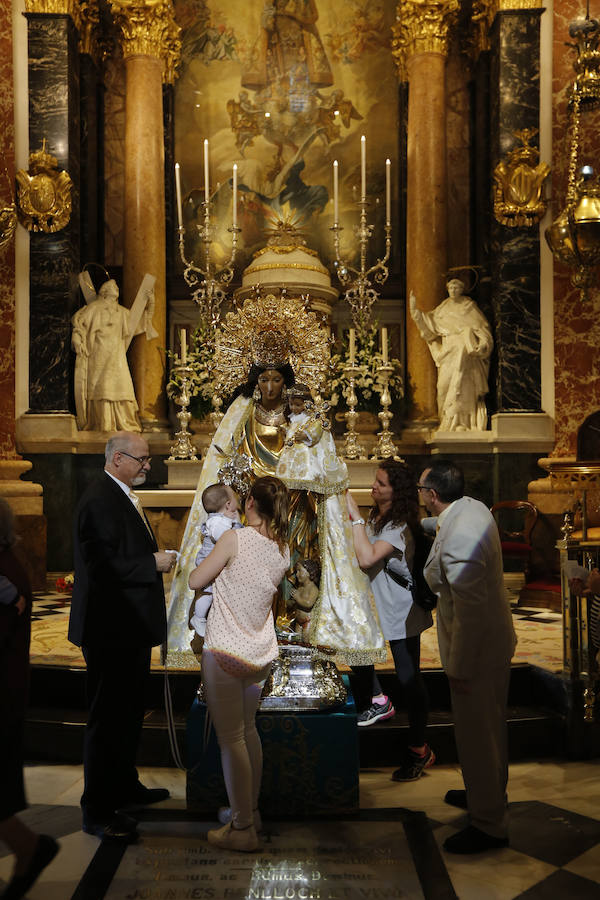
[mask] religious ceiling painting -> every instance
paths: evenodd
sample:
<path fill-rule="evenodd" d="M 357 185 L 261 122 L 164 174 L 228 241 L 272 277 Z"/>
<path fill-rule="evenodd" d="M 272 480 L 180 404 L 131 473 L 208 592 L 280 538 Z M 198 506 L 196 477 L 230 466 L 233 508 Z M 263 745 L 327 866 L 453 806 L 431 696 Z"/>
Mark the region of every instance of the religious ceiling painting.
<path fill-rule="evenodd" d="M 233 185 L 232 166 L 237 163 L 237 222 L 241 230 L 236 266 L 245 267 L 280 218 L 302 229 L 306 242 L 328 265 L 332 263 L 333 160 L 339 161 L 339 216 L 342 227 L 342 251 L 346 256 L 358 250 L 353 228 L 358 224 L 361 175 L 361 135 L 366 135 L 368 217 L 383 245 L 385 209 L 385 160 L 391 158 L 393 191 L 397 192 L 398 88 L 390 44 L 396 4 L 386 0 L 254 0 L 176 0 L 176 20 L 182 28 L 182 61 L 176 86 L 175 115 L 175 159 L 180 165 L 183 218 L 186 229 L 186 256 L 200 260 L 202 252 L 195 225 L 202 223 L 205 182 L 204 140 L 209 139 L 209 182 L 214 245 L 220 263 L 228 258 L 231 246 Z"/>

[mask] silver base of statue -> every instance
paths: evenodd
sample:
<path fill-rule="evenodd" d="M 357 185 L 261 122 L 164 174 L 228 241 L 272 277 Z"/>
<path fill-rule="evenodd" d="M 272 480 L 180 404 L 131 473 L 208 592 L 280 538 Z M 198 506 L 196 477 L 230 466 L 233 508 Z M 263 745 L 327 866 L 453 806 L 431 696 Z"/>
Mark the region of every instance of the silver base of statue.
<path fill-rule="evenodd" d="M 317 656 L 316 648 L 299 644 L 280 645 L 279 656 L 274 662 L 268 679 L 264 687 L 260 706 L 261 710 L 287 711 L 300 710 L 322 710 L 345 703 L 348 695 L 340 674 L 334 662 Z"/>
<path fill-rule="evenodd" d="M 316 648 L 299 644 L 279 644 L 279 656 L 274 662 L 269 676 L 264 686 L 260 706 L 260 710 L 275 711 L 318 711 L 345 704 L 347 697 L 347 691 L 340 674 L 334 662 L 320 657 Z M 197 691 L 198 700 L 202 703 L 206 703 L 204 686 L 201 681 Z"/>

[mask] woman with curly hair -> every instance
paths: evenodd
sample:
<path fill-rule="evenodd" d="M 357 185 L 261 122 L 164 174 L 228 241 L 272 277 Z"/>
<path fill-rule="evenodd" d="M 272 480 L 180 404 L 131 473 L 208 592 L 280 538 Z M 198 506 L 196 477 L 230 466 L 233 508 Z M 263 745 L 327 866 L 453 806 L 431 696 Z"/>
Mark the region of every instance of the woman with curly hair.
<path fill-rule="evenodd" d="M 408 745 L 400 766 L 392 775 L 394 781 L 414 781 L 435 761 L 435 755 L 425 740 L 429 706 L 428 694 L 420 671 L 420 633 L 433 625 L 431 613 L 414 603 L 410 589 L 416 546 L 425 540 L 419 521 L 417 483 L 414 473 L 405 462 L 390 458 L 382 461 L 377 471 L 372 489 L 373 506 L 365 523 L 354 498 L 347 493 L 348 508 L 353 528 L 354 545 L 359 565 L 369 576 L 384 636 L 389 642 L 397 677 L 404 690 L 409 722 Z M 358 726 L 365 727 L 395 715 L 393 704 L 383 693 L 373 665 L 353 667 L 357 688 Z M 406 587 L 398 583 L 398 579 L 406 582 Z"/>

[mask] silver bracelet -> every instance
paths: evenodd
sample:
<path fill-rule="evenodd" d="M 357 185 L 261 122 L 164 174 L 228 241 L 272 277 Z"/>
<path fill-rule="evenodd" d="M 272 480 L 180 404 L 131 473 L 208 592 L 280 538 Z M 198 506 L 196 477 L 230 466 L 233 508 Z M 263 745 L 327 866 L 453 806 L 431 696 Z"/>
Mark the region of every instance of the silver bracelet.
<path fill-rule="evenodd" d="M 352 520 L 352 526 L 359 525 L 365 525 L 365 521 L 363 518 L 359 518 L 355 520 Z"/>

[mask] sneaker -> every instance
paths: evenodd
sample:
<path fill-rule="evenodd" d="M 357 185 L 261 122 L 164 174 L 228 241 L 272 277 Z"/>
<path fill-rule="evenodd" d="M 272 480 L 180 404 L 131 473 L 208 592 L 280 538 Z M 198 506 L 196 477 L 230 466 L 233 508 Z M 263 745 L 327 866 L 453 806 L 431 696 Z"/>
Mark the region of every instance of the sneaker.
<path fill-rule="evenodd" d="M 425 770 L 433 765 L 435 761 L 435 755 L 429 746 L 430 745 L 426 745 L 426 750 L 424 755 L 422 756 L 408 748 L 405 759 L 401 766 L 392 774 L 392 780 L 399 782 L 408 782 L 417 780 L 422 775 Z"/>
<path fill-rule="evenodd" d="M 374 703 L 365 710 L 358 714 L 357 719 L 357 725 L 360 727 L 370 726 L 378 721 L 382 721 L 390 718 L 395 715 L 395 709 L 387 696 L 384 704 L 378 704 Z"/>
<path fill-rule="evenodd" d="M 219 807 L 217 814 L 217 819 L 222 824 L 227 824 L 231 822 L 232 818 L 232 812 L 230 807 Z M 253 823 L 256 831 L 258 832 L 262 830 L 262 821 L 260 811 L 257 809 L 253 811 Z"/>
<path fill-rule="evenodd" d="M 207 834 L 207 840 L 212 845 L 223 849 L 244 852 L 253 852 L 261 848 L 256 831 L 253 825 L 249 826 L 244 829 L 234 829 L 230 823 L 229 823 L 218 829 L 209 830 Z"/>

